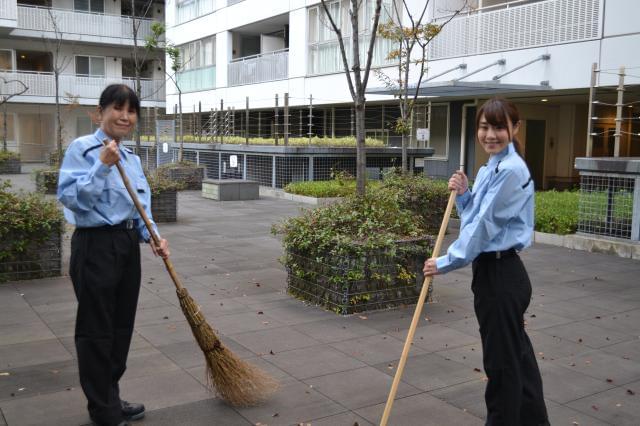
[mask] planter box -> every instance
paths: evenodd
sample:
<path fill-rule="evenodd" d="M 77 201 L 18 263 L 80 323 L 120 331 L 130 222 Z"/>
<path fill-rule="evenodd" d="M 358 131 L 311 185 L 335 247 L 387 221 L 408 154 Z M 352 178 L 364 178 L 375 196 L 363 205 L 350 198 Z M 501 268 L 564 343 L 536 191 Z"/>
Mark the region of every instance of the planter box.
<path fill-rule="evenodd" d="M 392 308 L 416 303 L 424 280 L 422 272 L 423 265 L 433 246 L 433 238 L 424 238 L 397 242 L 393 252 L 372 252 L 360 256 L 326 257 L 322 259 L 313 259 L 297 253 L 287 252 L 284 261 L 288 273 L 287 282 L 288 293 L 295 297 L 343 315 L 366 311 Z M 430 300 L 431 288 L 427 300 Z"/>
<path fill-rule="evenodd" d="M 21 174 L 21 162 L 19 158 L 12 158 L 0 162 L 0 174 Z"/>
<path fill-rule="evenodd" d="M 62 271 L 62 224 L 51 231 L 44 241 L 40 242 L 35 241 L 28 243 L 24 251 L 19 253 L 12 253 L 8 259 L 0 260 L 0 282 L 5 281 L 36 279 L 47 277 L 60 276 Z M 4 251 L 7 246 L 7 242 L 0 242 L 0 251 Z M 15 238 L 9 237 L 6 241 L 11 241 Z"/>
<path fill-rule="evenodd" d="M 158 173 L 171 180 L 184 183 L 186 185 L 184 189 L 191 190 L 202 190 L 202 183 L 205 173 L 205 166 L 198 166 L 196 167 L 169 167 L 160 169 Z"/>
<path fill-rule="evenodd" d="M 36 180 L 36 187 L 37 191 L 46 194 L 56 194 L 57 190 L 59 171 L 57 170 L 38 170 L 35 172 Z"/>
<path fill-rule="evenodd" d="M 177 191 L 173 190 L 171 191 L 163 191 L 157 194 L 152 194 L 151 201 L 151 210 L 153 219 L 156 223 L 165 222 L 177 222 Z"/>
<path fill-rule="evenodd" d="M 215 200 L 222 201 L 253 200 L 259 199 L 259 186 L 258 182 L 235 179 L 218 180 L 212 179 L 205 179 L 202 184 L 202 197 Z"/>

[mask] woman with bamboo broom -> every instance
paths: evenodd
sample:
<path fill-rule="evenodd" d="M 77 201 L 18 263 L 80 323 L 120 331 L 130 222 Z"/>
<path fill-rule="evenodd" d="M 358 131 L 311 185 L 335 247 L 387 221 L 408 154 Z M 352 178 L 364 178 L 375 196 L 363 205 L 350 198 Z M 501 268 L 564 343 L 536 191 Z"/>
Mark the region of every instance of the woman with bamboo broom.
<path fill-rule="evenodd" d="M 139 198 L 150 218 L 150 189 L 142 169 L 139 157 L 119 142 L 134 129 L 140 113 L 140 101 L 129 86 L 113 84 L 105 88 L 101 95 L 97 111 L 100 127 L 94 134 L 81 137 L 72 142 L 66 151 L 59 175 L 57 197 L 64 206 L 64 214 L 67 221 L 76 226 L 71 243 L 70 273 L 78 303 L 75 333 L 75 339 L 81 386 L 87 398 L 89 415 L 94 423 L 100 425 L 127 425 L 127 421 L 143 418 L 145 409 L 142 404 L 129 403 L 120 399 L 118 382 L 124 373 L 133 330 L 141 279 L 140 240 L 150 243 L 153 253 L 164 258 L 169 256 L 168 242 L 162 238 L 157 245 L 145 226 L 114 165 L 120 163 L 135 186 Z"/>
<path fill-rule="evenodd" d="M 483 366 L 488 379 L 485 394 L 487 413 L 486 426 L 508 426 L 549 425 L 543 394 L 542 381 L 532 346 L 524 327 L 523 315 L 529 304 L 532 290 L 528 275 L 517 253 L 530 245 L 533 232 L 534 190 L 529 171 L 520 154 L 519 143 L 516 138 L 520 123 L 518 111 L 510 101 L 493 97 L 478 110 L 476 119 L 477 141 L 489 156 L 489 162 L 479 169 L 472 191 L 468 186 L 468 180 L 463 172 L 457 172 L 449 179 L 449 189 L 457 192 L 456 207 L 461 218 L 461 227 L 458 239 L 452 243 L 445 255 L 427 260 L 424 267 L 425 276 L 445 273 L 472 263 L 473 276 L 472 285 L 475 312 L 479 323 L 483 352 Z"/>

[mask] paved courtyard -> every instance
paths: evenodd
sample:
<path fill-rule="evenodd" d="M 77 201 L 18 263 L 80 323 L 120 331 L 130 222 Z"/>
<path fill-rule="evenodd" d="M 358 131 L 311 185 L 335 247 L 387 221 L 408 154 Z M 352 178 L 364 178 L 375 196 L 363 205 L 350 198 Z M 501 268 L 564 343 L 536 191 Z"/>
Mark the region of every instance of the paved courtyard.
<path fill-rule="evenodd" d="M 170 241 L 173 262 L 186 287 L 201 306 L 208 320 L 235 354 L 262 367 L 280 381 L 281 388 L 271 400 L 258 407 L 237 409 L 229 407 L 210 394 L 205 387 L 204 359 L 179 308 L 173 285 L 159 260 L 154 258 L 147 247 L 143 247 L 143 279 L 135 330 L 127 371 L 121 382 L 122 397 L 146 404 L 147 416 L 138 425 L 373 425 L 379 422 L 414 308 L 341 317 L 295 300 L 286 294 L 286 274 L 278 259 L 282 252 L 279 240 L 270 234 L 271 224 L 297 213 L 300 204 L 268 198 L 246 202 L 218 202 L 202 199 L 197 191 L 179 194 L 179 223 L 159 225 L 162 235 Z M 543 376 L 544 388 L 552 425 L 640 425 L 640 261 L 537 244 L 522 255 L 534 285 L 533 298 L 526 319 Z M 0 284 L 0 425 L 82 425 L 90 423 L 78 378 L 73 337 L 76 302 L 69 277 Z M 485 414 L 483 391 L 485 385 L 478 328 L 473 312 L 470 267 L 435 279 L 435 303 L 425 306 L 391 417 L 390 425 L 483 425 Z M 29 187 L 28 174 L 15 179 L 24 187 Z M 63 255 L 68 259 L 68 245 Z"/>

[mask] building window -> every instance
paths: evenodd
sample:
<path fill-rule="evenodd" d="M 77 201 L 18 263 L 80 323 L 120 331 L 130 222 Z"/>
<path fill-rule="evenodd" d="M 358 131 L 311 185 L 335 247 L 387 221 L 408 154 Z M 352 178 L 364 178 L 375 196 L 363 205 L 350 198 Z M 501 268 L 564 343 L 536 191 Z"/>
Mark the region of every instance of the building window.
<path fill-rule="evenodd" d="M 216 4 L 216 0 L 178 0 L 176 3 L 176 24 L 180 24 L 204 15 L 211 13 L 217 9 Z"/>
<path fill-rule="evenodd" d="M 308 70 L 309 74 L 319 74 L 343 71 L 343 64 L 338 39 L 322 6 L 318 5 L 308 8 L 308 41 L 309 49 Z M 341 31 L 344 38 L 344 44 L 348 61 L 352 59 L 350 38 L 351 34 L 351 23 L 349 14 L 350 0 L 336 0 L 326 5 L 336 25 Z M 364 0 L 362 8 L 359 12 L 359 26 L 360 36 L 359 41 L 361 49 L 360 56 L 361 62 L 365 62 L 375 9 L 375 0 Z M 389 65 L 395 62 L 387 60 L 388 53 L 394 49 L 392 42 L 376 36 L 372 61 L 372 66 L 380 66 Z M 394 0 L 383 0 L 379 23 L 391 21 L 400 22 L 395 13 Z"/>
<path fill-rule="evenodd" d="M 86 135 L 93 134 L 98 127 L 98 125 L 93 122 L 89 116 L 83 115 L 77 117 L 76 124 L 76 137 L 78 137 Z"/>
<path fill-rule="evenodd" d="M 5 70 L 10 71 L 14 69 L 13 62 L 13 51 L 11 50 L 0 50 L 0 70 Z"/>
<path fill-rule="evenodd" d="M 104 0 L 74 0 L 74 10 L 77 11 L 91 12 L 100 13 L 104 13 Z"/>
<path fill-rule="evenodd" d="M 433 158 L 445 159 L 448 158 L 449 134 L 449 104 L 432 104 L 431 109 L 431 115 L 429 120 L 430 130 L 430 135 L 427 146 L 434 149 Z"/>
<path fill-rule="evenodd" d="M 6 137 L 7 141 L 15 141 L 14 126 L 14 113 L 7 113 L 6 120 Z M 0 140 L 4 135 L 5 131 L 4 124 L 5 120 L 4 113 L 0 112 Z"/>
<path fill-rule="evenodd" d="M 210 89 L 215 88 L 215 36 L 195 41 L 178 47 L 179 51 L 179 59 L 181 66 L 181 70 L 176 76 L 179 87 L 182 92 L 190 92 Z"/>
<path fill-rule="evenodd" d="M 105 57 L 83 56 L 75 56 L 75 69 L 76 75 L 80 76 L 103 77 L 105 76 Z"/>

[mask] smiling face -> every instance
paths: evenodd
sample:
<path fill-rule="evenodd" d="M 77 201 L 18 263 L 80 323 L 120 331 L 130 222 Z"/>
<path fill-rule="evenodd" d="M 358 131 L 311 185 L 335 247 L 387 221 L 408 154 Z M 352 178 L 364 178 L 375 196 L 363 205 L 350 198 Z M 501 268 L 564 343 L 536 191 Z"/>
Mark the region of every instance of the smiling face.
<path fill-rule="evenodd" d="M 130 106 L 129 102 L 126 102 L 122 105 L 118 105 L 113 103 L 104 108 L 99 108 L 99 118 L 101 122 L 101 128 L 107 136 L 118 141 L 122 140 L 126 136 L 131 133 L 137 123 L 138 117 L 136 110 L 133 106 Z"/>
<path fill-rule="evenodd" d="M 489 122 L 483 113 L 478 121 L 477 139 L 479 143 L 487 154 L 491 155 L 499 153 L 508 146 L 508 145 L 517 134 L 519 129 L 519 122 L 512 124 L 511 120 L 507 119 L 502 122 Z"/>

